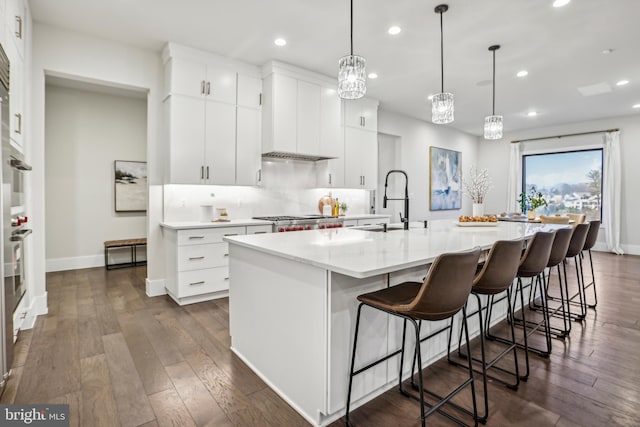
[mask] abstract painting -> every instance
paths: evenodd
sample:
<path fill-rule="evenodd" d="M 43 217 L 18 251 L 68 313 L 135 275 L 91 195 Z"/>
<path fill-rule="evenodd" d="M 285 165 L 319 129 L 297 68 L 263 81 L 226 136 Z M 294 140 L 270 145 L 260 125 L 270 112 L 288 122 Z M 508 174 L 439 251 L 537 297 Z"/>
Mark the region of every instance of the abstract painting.
<path fill-rule="evenodd" d="M 429 152 L 430 177 L 429 181 L 430 201 L 430 210 L 448 210 L 461 209 L 461 153 L 456 151 L 431 146 Z"/>
<path fill-rule="evenodd" d="M 143 212 L 147 210 L 147 166 L 146 162 L 115 160 L 114 184 L 115 192 L 115 212 Z"/>

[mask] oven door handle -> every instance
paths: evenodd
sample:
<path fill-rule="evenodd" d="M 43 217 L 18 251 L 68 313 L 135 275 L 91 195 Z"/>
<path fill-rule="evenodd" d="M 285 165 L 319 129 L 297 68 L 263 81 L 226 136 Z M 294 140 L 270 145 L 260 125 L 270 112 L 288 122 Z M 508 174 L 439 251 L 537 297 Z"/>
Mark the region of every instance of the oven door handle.
<path fill-rule="evenodd" d="M 18 231 L 17 231 L 11 235 L 10 240 L 11 242 L 23 241 L 25 237 L 32 233 L 32 229 L 23 229 Z"/>
<path fill-rule="evenodd" d="M 10 164 L 13 168 L 24 171 L 31 171 L 32 167 L 24 162 L 20 160 L 16 159 L 10 159 Z"/>

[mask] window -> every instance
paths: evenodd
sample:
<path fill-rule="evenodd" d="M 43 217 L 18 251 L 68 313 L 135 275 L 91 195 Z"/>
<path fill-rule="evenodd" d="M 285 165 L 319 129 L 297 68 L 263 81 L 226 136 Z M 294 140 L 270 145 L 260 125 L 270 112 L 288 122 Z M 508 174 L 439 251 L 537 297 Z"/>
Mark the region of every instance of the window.
<path fill-rule="evenodd" d="M 570 213 L 585 213 L 588 220 L 601 218 L 603 149 L 589 149 L 589 150 L 523 155 L 522 162 L 523 180 L 522 178 L 523 190 L 528 194 L 534 186 L 543 196 L 548 203 L 547 207 L 536 208 L 536 213 L 547 215 Z"/>

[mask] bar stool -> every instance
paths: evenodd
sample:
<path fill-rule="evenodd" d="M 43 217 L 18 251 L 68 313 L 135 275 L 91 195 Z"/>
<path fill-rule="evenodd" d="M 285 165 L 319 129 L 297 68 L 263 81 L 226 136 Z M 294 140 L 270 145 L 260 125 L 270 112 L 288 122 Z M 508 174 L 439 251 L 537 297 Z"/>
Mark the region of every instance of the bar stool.
<path fill-rule="evenodd" d="M 530 372 L 529 363 L 529 351 L 532 351 L 544 357 L 548 357 L 551 351 L 551 341 L 550 332 L 548 327 L 549 323 L 545 294 L 540 276 L 544 271 L 548 262 L 555 236 L 555 231 L 549 232 L 538 231 L 530 241 L 521 259 L 517 274 L 516 291 L 514 297 L 514 306 L 519 292 L 520 296 L 522 318 L 519 319 L 514 316 L 509 320 L 523 326 L 523 344 L 518 343 L 518 347 L 524 349 L 525 353 L 525 359 L 526 371 L 525 375 L 521 376 L 521 380 L 527 381 Z M 526 321 L 525 311 L 523 278 L 531 278 L 531 283 L 525 287 L 538 286 L 541 290 L 541 301 L 543 309 L 543 320 L 535 324 Z M 546 350 L 542 350 L 537 348 L 530 348 L 528 344 L 528 336 L 538 330 L 543 325 L 546 341 Z M 487 331 L 486 337 L 509 345 L 509 341 L 504 338 L 492 335 Z M 489 305 L 489 315 L 490 317 L 493 305 Z"/>
<path fill-rule="evenodd" d="M 508 304 L 508 316 L 513 317 L 513 308 L 511 302 L 511 285 L 516 276 L 519 267 L 523 244 L 523 239 L 518 240 L 498 241 L 494 243 L 484 263 L 473 280 L 472 294 L 476 297 L 478 309 L 472 313 L 467 313 L 468 318 L 476 314 L 478 315 L 481 347 L 481 359 L 470 357 L 474 361 L 480 363 L 482 368 L 481 372 L 475 371 L 482 374 L 484 394 L 484 415 L 479 417 L 480 422 L 485 423 L 489 415 L 487 377 L 500 382 L 514 390 L 518 390 L 520 379 L 517 355 L 517 345 L 513 323 L 509 323 L 511 327 L 511 342 L 505 349 L 492 360 L 487 363 L 484 335 L 484 331 L 490 327 L 491 320 L 487 315 L 485 327 L 481 311 L 488 310 L 488 306 L 496 295 L 506 292 Z M 495 364 L 513 350 L 514 362 L 514 372 L 510 371 Z M 515 383 L 509 383 L 499 378 L 486 374 L 490 368 L 515 376 Z M 459 367 L 466 367 L 451 358 L 451 334 L 448 349 L 448 362 Z M 458 356 L 467 359 L 470 355 L 461 353 L 462 335 L 461 328 L 458 346 Z M 480 295 L 487 295 L 487 307 L 482 306 Z M 471 351 L 467 345 L 467 351 Z"/>
<path fill-rule="evenodd" d="M 584 247 L 590 226 L 588 223 L 583 223 L 575 226 L 574 230 L 564 262 L 566 263 L 568 259 L 574 259 L 576 271 L 576 276 L 578 284 L 578 292 L 570 297 L 567 296 L 569 305 L 577 305 L 580 309 L 580 314 L 573 315 L 569 314 L 571 318 L 577 321 L 583 320 L 586 316 L 586 302 L 585 302 L 583 278 L 580 259 L 580 255 Z M 572 301 L 577 297 L 579 297 L 579 303 Z"/>
<path fill-rule="evenodd" d="M 420 321 L 437 321 L 450 319 L 462 309 L 462 321 L 466 326 L 466 313 L 465 304 L 469 296 L 480 253 L 480 247 L 466 252 L 442 254 L 436 258 L 422 283 L 416 282 L 407 282 L 370 293 L 360 295 L 356 298 L 360 301 L 357 313 L 346 406 L 346 424 L 350 427 L 349 414 L 353 377 L 378 364 L 400 353 L 399 390 L 402 395 L 419 400 L 422 425 L 424 427 L 426 417 L 436 411 L 461 424 L 463 423 L 439 408 L 467 386 L 471 386 L 473 412 L 455 406 L 473 417 L 477 426 L 477 409 L 472 365 L 469 359 L 469 377 L 446 397 L 440 397 L 423 388 L 421 342 L 452 328 L 452 322 L 447 326 L 423 339 L 420 339 Z M 354 372 L 354 368 L 361 311 L 364 305 L 403 319 L 402 345 L 400 349 Z M 405 391 L 402 386 L 402 378 L 405 349 L 407 320 L 414 326 L 416 345 L 414 354 L 417 359 L 419 398 Z M 439 402 L 433 405 L 427 404 L 424 400 L 425 393 L 438 398 Z M 469 347 L 468 329 L 465 329 L 466 342 Z M 425 405 L 430 406 L 429 410 L 425 412 Z"/>
<path fill-rule="evenodd" d="M 584 257 L 584 251 L 588 251 L 591 274 L 591 282 L 588 284 L 584 284 L 584 275 L 582 278 L 582 282 L 585 290 L 592 286 L 593 288 L 594 304 L 586 304 L 590 308 L 595 308 L 597 305 L 597 296 L 593 263 L 591 250 L 594 246 L 596 242 L 601 224 L 601 221 L 597 220 L 593 220 L 589 222 L 589 228 L 582 251 L 580 255 L 581 271 L 583 271 L 582 266 L 582 260 Z M 585 294 L 585 303 L 586 301 L 586 292 Z"/>
<path fill-rule="evenodd" d="M 560 305 L 553 310 L 550 310 L 549 315 L 552 317 L 561 317 L 563 321 L 563 329 L 557 328 L 550 325 L 549 328 L 556 337 L 563 339 L 570 333 L 571 329 L 570 307 L 568 301 L 568 290 L 566 276 L 566 267 L 563 262 L 567 254 L 574 229 L 572 228 L 563 228 L 556 231 L 547 267 L 549 270 L 548 276 L 543 273 L 543 281 L 547 300 L 557 300 L 557 298 L 550 297 L 548 293 L 551 277 L 551 272 L 555 266 L 557 270 L 560 295 Z M 530 300 L 530 307 L 534 309 L 541 310 L 543 306 L 533 306 Z M 564 290 L 563 287 L 563 278 L 560 264 L 563 264 L 564 278 Z M 557 314 L 561 309 L 561 316 Z M 532 299 L 535 301 L 535 292 Z"/>

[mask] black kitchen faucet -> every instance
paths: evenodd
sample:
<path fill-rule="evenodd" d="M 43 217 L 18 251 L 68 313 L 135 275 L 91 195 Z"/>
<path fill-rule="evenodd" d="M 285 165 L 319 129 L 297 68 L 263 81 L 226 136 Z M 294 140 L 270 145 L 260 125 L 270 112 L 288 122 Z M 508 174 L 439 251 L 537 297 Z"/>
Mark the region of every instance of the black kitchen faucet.
<path fill-rule="evenodd" d="M 404 225 L 404 229 L 407 230 L 409 229 L 409 208 L 408 185 L 408 177 L 406 172 L 402 170 L 390 170 L 387 174 L 385 178 L 385 191 L 383 201 L 383 208 L 387 208 L 387 200 L 404 200 L 404 218 L 400 213 L 400 220 Z M 405 193 L 404 198 L 388 198 L 387 196 L 388 176 L 394 173 L 399 173 L 404 175 L 405 179 Z"/>

